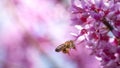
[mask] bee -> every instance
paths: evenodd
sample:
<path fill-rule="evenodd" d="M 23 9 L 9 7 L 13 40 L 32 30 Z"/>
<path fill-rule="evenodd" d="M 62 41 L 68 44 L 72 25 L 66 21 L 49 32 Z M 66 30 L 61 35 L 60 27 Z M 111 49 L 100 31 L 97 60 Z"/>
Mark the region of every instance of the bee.
<path fill-rule="evenodd" d="M 64 43 L 56 47 L 55 51 L 58 52 L 62 51 L 64 53 L 68 53 L 69 55 L 69 50 L 72 49 L 76 49 L 73 41 L 72 40 L 68 40 L 70 41 L 67 41 Z"/>

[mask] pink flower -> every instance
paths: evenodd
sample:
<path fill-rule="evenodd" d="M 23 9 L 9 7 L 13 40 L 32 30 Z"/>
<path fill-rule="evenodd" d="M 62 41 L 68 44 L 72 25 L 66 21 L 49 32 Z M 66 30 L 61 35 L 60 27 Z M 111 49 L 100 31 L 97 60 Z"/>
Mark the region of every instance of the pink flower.
<path fill-rule="evenodd" d="M 117 56 L 120 56 L 120 52 L 117 52 L 120 50 L 119 46 L 120 48 L 120 33 L 119 29 L 120 25 L 119 19 L 120 15 L 120 1 L 118 0 L 76 0 L 72 1 L 72 17 L 72 19 L 74 25 L 80 26 L 82 27 L 82 31 L 83 33 L 83 29 L 88 32 L 77 35 L 80 36 L 76 38 L 79 39 L 79 37 L 84 36 L 85 38 L 82 40 L 87 40 L 83 42 L 88 44 L 85 45 L 87 46 L 92 50 L 91 54 L 96 56 L 100 58 L 101 66 L 104 68 L 119 68 L 120 66 L 120 57 Z M 79 40 L 75 42 L 82 42 Z M 115 41 L 112 41 L 116 39 L 116 43 Z M 81 45 L 80 43 L 79 45 Z"/>

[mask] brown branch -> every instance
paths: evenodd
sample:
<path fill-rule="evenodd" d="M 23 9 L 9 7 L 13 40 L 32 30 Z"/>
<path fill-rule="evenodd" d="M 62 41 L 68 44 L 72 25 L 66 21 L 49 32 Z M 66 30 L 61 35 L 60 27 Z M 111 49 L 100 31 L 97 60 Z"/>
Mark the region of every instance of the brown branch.
<path fill-rule="evenodd" d="M 108 22 L 110 21 L 107 21 L 104 17 L 102 20 L 104 25 L 111 31 L 114 30 L 113 26 Z"/>

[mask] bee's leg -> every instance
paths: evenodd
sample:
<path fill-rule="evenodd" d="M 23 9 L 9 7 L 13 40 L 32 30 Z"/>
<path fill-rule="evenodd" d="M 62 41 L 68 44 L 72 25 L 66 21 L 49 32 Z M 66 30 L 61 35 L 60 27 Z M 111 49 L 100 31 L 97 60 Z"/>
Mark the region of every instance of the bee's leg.
<path fill-rule="evenodd" d="M 68 54 L 70 57 L 70 52 L 69 51 L 65 54 Z"/>
<path fill-rule="evenodd" d="M 65 48 L 62 52 L 66 54 L 70 55 L 69 51 L 70 49 L 69 48 Z"/>
<path fill-rule="evenodd" d="M 69 53 L 70 49 L 65 49 L 68 51 L 66 52 L 70 57 L 70 51 Z"/>
<path fill-rule="evenodd" d="M 71 56 L 69 52 L 67 53 L 70 57 Z"/>

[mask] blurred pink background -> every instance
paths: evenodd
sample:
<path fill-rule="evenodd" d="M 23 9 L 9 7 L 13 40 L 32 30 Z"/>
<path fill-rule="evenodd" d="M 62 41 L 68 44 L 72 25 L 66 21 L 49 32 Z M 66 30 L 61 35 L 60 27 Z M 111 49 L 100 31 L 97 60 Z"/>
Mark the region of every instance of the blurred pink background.
<path fill-rule="evenodd" d="M 76 45 L 77 49 L 78 50 L 72 50 L 70 51 L 70 55 L 55 52 L 55 48 L 62 43 L 63 43 L 66 41 L 75 38 L 70 34 L 76 32 L 76 29 L 71 25 L 69 8 L 70 6 L 70 0 L 3 0 L 1 1 L 0 2 L 0 48 L 0 68 L 99 68 L 99 61 L 97 61 L 94 57 L 89 55 L 90 54 L 90 50 L 87 49 L 83 46 Z M 81 44 L 84 45 L 86 44 Z"/>

